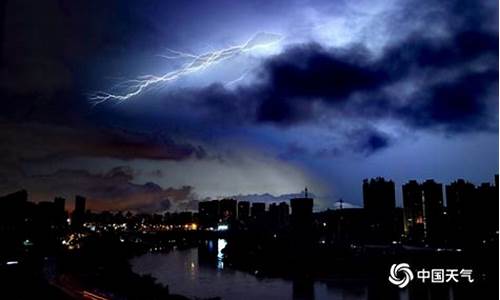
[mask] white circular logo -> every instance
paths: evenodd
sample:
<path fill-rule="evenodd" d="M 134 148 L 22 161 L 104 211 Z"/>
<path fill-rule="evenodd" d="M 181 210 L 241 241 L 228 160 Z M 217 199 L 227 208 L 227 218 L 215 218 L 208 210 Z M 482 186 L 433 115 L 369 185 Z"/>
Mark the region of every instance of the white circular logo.
<path fill-rule="evenodd" d="M 390 274 L 388 278 L 391 283 L 398 286 L 399 288 L 403 288 L 408 285 L 408 284 L 414 277 L 413 273 L 410 268 L 409 264 L 405 263 L 402 263 L 398 264 L 393 264 L 390 269 Z"/>

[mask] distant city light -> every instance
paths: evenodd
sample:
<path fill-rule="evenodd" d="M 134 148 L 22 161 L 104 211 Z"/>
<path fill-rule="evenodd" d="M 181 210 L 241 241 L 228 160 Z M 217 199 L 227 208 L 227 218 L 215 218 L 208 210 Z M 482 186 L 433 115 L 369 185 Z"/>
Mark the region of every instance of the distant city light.
<path fill-rule="evenodd" d="M 16 261 L 8 261 L 7 260 L 6 265 L 16 265 L 20 262 Z"/>
<path fill-rule="evenodd" d="M 190 224 L 186 224 L 183 226 L 185 230 L 197 230 L 198 227 L 196 223 L 192 223 Z"/>
<path fill-rule="evenodd" d="M 228 230 L 228 225 L 220 224 L 222 225 L 218 225 L 217 230 L 218 231 L 224 231 Z"/>

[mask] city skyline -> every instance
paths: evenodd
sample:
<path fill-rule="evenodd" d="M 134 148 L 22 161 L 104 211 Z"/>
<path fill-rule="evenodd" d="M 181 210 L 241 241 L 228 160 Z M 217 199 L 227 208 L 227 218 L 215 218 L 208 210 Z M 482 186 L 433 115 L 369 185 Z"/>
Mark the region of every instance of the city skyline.
<path fill-rule="evenodd" d="M 454 180 L 447 183 L 438 182 L 433 179 L 428 179 L 420 181 L 412 179 L 398 186 L 393 180 L 379 176 L 365 179 L 361 182 L 360 189 L 363 195 L 362 200 L 362 205 L 354 205 L 341 198 L 335 201 L 333 206 L 329 207 L 323 207 L 313 206 L 313 212 L 319 212 L 332 209 L 353 208 L 366 208 L 366 203 L 367 199 L 365 188 L 366 183 L 386 182 L 391 184 L 395 187 L 389 191 L 389 204 L 382 204 L 379 209 L 386 207 L 405 208 L 413 205 L 414 199 L 418 199 L 422 201 L 425 188 L 421 189 L 427 184 L 430 184 L 439 186 L 441 207 L 448 207 L 448 188 L 453 185 L 458 184 L 464 184 L 469 185 L 475 190 L 479 190 L 482 188 L 493 188 L 498 186 L 498 174 L 494 174 L 492 182 L 483 182 L 476 184 L 460 176 Z M 100 210 L 94 211 L 108 212 L 118 212 L 149 213 L 153 214 L 160 213 L 193 211 L 199 211 L 199 204 L 203 202 L 207 202 L 227 200 L 232 200 L 237 201 L 238 205 L 243 202 L 251 204 L 255 203 L 264 204 L 264 210 L 268 209 L 273 205 L 278 205 L 296 198 L 308 198 L 308 194 L 313 200 L 318 198 L 306 188 L 298 193 L 282 195 L 275 197 L 269 194 L 249 195 L 235 195 L 226 197 L 208 198 L 194 202 L 193 207 L 186 208 L 183 210 L 173 210 L 165 209 L 153 211 L 143 210 L 122 210 L 118 209 Z M 77 194 L 73 197 L 67 198 L 59 196 L 53 197 L 54 203 L 63 203 L 64 209 L 68 212 L 78 210 L 81 214 L 82 209 L 77 209 L 78 201 L 83 201 L 83 206 L 88 210 L 92 210 L 88 205 L 90 199 L 87 198 L 83 195 Z M 374 195 L 372 202 L 380 205 L 379 200 L 387 198 L 387 194 L 381 194 L 379 195 Z M 418 188 L 418 194 L 407 194 L 404 188 Z M 29 199 L 35 203 L 47 203 L 52 199 Z M 30 192 L 23 189 L 6 194 L 0 196 L 3 197 L 23 192 Z M 398 190 L 401 194 L 401 201 L 397 201 Z M 248 207 L 249 213 L 251 212 L 250 207 Z M 258 196 L 256 199 L 252 196 Z M 420 206 L 421 211 L 424 208 Z"/>
<path fill-rule="evenodd" d="M 363 207 L 345 207 L 341 199 L 339 208 L 313 211 L 315 200 L 306 187 L 303 194 L 283 201 L 270 203 L 230 199 L 199 201 L 197 211 L 165 212 L 152 213 L 123 211 L 107 211 L 95 212 L 86 207 L 87 198 L 76 195 L 74 211 L 65 210 L 65 198 L 56 197 L 53 201 L 31 202 L 27 191 L 23 190 L 0 197 L 0 230 L 8 239 L 27 246 L 33 246 L 32 238 L 39 244 L 39 238 L 33 236 L 36 232 L 53 238 L 57 236 L 68 250 L 79 249 L 86 237 L 105 232 L 147 234 L 174 232 L 200 232 L 202 236 L 193 236 L 197 240 L 212 239 L 218 236 L 238 239 L 242 236 L 258 233 L 290 241 L 300 242 L 297 247 L 306 249 L 316 243 L 335 248 L 351 245 L 367 247 L 374 245 L 391 246 L 410 245 L 427 248 L 431 246 L 435 251 L 466 248 L 473 252 L 498 240 L 498 174 L 495 174 L 495 184 L 483 183 L 479 187 L 461 178 L 444 185 L 431 179 L 420 183 L 412 179 L 401 186 L 404 196 L 404 207 L 395 206 L 395 185 L 393 181 L 380 177 L 363 180 Z M 143 243 L 129 236 L 136 243 Z"/>
<path fill-rule="evenodd" d="M 75 196 L 76 206 L 72 212 L 64 210 L 65 198 L 33 203 L 25 190 L 0 197 L 0 233 L 7 246 L 0 251 L 0 276 L 9 283 L 7 293 L 16 297 L 29 297 L 33 293 L 66 299 L 92 298 L 107 299 L 122 297 L 129 299 L 189 299 L 193 297 L 213 295 L 231 299 L 241 298 L 238 294 L 248 292 L 242 285 L 231 283 L 236 272 L 245 277 L 245 282 L 251 282 L 253 277 L 293 281 L 292 290 L 281 288 L 277 295 L 265 293 L 265 297 L 299 299 L 328 299 L 344 286 L 335 284 L 327 294 L 319 292 L 317 285 L 324 276 L 347 278 L 361 288 L 357 296 L 361 299 L 391 295 L 396 299 L 405 299 L 405 294 L 417 295 L 430 293 L 443 299 L 452 299 L 457 290 L 471 295 L 483 292 L 490 297 L 497 287 L 498 277 L 497 265 L 491 263 L 498 256 L 498 174 L 494 185 L 487 183 L 476 186 L 460 178 L 445 185 L 446 205 L 443 200 L 443 184 L 430 180 L 422 182 L 410 181 L 401 187 L 404 191 L 404 208 L 395 207 L 395 182 L 381 177 L 367 179 L 362 182 L 364 208 L 339 207 L 335 210 L 313 211 L 314 199 L 306 187 L 302 196 L 266 206 L 265 202 L 253 202 L 224 199 L 199 202 L 199 211 L 157 214 L 121 212 L 92 212 L 86 208 L 86 198 Z M 391 286 L 385 280 L 389 264 L 403 260 L 410 261 L 412 266 L 432 266 L 465 265 L 457 276 L 468 279 L 465 286 L 447 282 L 438 290 L 428 289 L 425 277 L 417 273 L 419 279 L 408 288 Z M 229 275 L 227 287 L 208 290 L 205 284 L 213 284 L 211 273 L 218 279 Z M 34 289 L 16 289 L 20 277 Z M 168 269 L 152 267 L 151 260 L 160 265 L 169 260 Z M 23 270 L 39 270 L 43 271 L 32 277 L 27 277 Z M 177 272 L 171 269 L 176 265 L 182 266 Z M 187 277 L 179 276 L 179 272 L 186 272 Z"/>

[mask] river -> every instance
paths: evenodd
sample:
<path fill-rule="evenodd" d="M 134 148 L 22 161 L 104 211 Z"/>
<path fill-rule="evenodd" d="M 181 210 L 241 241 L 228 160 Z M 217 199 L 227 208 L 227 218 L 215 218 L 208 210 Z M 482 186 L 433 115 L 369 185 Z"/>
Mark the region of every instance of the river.
<path fill-rule="evenodd" d="M 224 299 L 236 299 L 240 300 L 251 299 L 265 300 L 270 299 L 310 299 L 321 300 L 325 299 L 352 300 L 379 299 L 379 297 L 402 300 L 409 299 L 407 289 L 393 291 L 387 295 L 359 283 L 328 281 L 295 282 L 291 280 L 275 278 L 260 278 L 248 273 L 232 269 L 224 266 L 222 250 L 226 244 L 226 240 L 220 239 L 215 241 L 206 241 L 205 247 L 192 248 L 185 250 L 174 250 L 167 253 L 149 253 L 133 258 L 131 262 L 133 271 L 139 274 L 150 274 L 160 282 L 169 286 L 171 293 L 183 295 L 192 298 L 199 298 L 220 297 Z M 450 295 L 439 299 L 450 298 Z"/>

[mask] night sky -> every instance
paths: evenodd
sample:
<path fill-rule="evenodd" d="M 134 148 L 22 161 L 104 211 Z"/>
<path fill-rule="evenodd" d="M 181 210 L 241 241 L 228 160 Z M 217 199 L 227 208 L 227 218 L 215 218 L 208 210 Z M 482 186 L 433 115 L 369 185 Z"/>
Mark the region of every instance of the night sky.
<path fill-rule="evenodd" d="M 26 188 L 34 201 L 51 200 L 55 195 L 73 199 L 75 194 L 87 196 L 90 209 L 155 211 L 195 209 L 199 200 L 232 196 L 247 200 L 283 201 L 307 187 L 315 196 L 316 209 L 332 208 L 340 198 L 353 205 L 362 205 L 362 179 L 378 176 L 394 179 L 400 204 L 401 184 L 411 179 L 423 180 L 431 178 L 446 184 L 462 176 L 476 184 L 492 180 L 498 169 L 498 1 L 433 0 L 397 1 L 290 0 L 286 1 L 48 1 L 5 1 L 0 4 L 0 195 Z"/>

